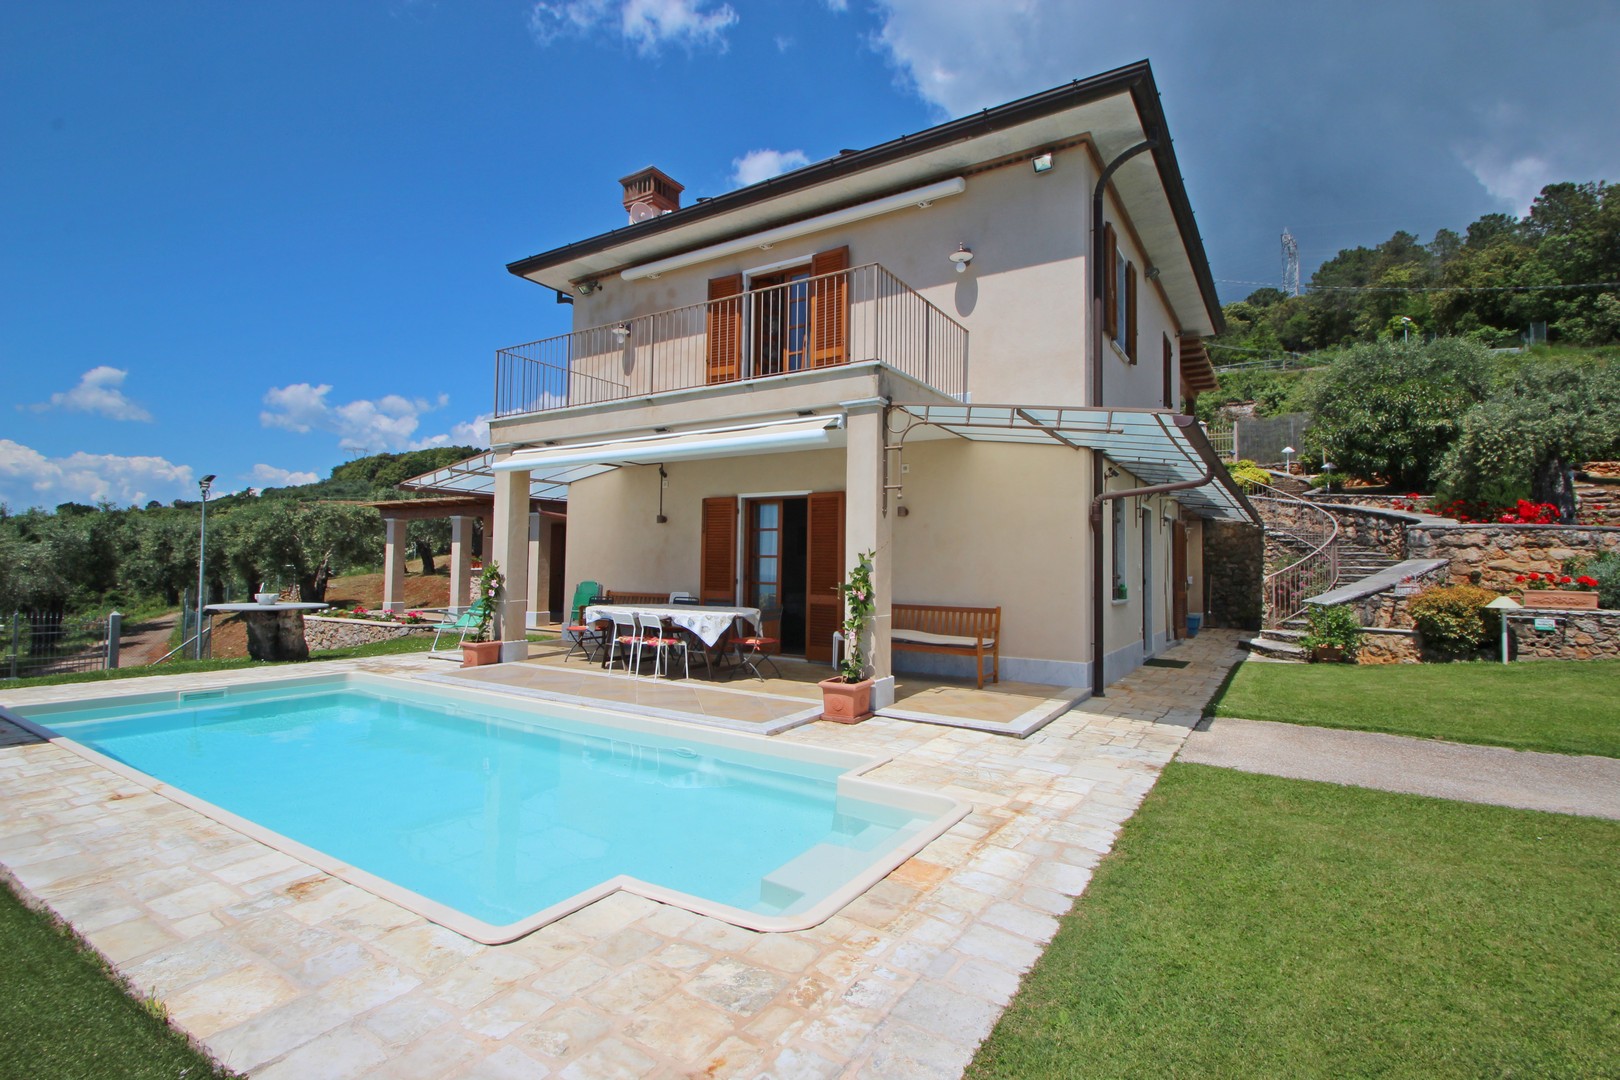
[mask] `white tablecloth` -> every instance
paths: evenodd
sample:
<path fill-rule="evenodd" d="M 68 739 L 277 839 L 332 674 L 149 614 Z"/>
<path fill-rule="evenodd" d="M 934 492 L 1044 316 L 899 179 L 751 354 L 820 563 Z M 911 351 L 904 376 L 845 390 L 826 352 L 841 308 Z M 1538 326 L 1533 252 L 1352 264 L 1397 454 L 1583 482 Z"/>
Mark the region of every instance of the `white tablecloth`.
<path fill-rule="evenodd" d="M 758 631 L 761 619 L 761 609 L 750 607 L 728 607 L 677 605 L 588 605 L 583 618 L 586 624 L 617 617 L 626 622 L 631 621 L 632 614 L 640 614 L 644 619 L 655 618 L 668 621 L 693 633 L 711 648 L 715 646 L 736 618 L 741 617 Z"/>

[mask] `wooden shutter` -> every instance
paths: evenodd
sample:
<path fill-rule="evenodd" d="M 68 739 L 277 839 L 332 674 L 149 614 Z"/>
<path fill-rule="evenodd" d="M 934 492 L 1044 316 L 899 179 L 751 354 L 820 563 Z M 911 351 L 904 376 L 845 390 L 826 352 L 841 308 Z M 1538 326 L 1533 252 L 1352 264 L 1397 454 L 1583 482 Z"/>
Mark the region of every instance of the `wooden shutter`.
<path fill-rule="evenodd" d="M 742 299 L 743 279 L 740 273 L 712 279 L 708 283 L 707 338 L 707 383 L 736 381 L 741 375 L 742 332 Z"/>
<path fill-rule="evenodd" d="M 736 604 L 736 531 L 738 512 L 738 499 L 734 496 L 707 498 L 703 499 L 699 594 L 702 602 L 726 605 Z"/>
<path fill-rule="evenodd" d="M 812 280 L 810 302 L 810 367 L 823 367 L 846 363 L 848 359 L 848 330 L 849 286 L 848 275 L 839 272 L 849 268 L 849 248 L 846 246 L 815 254 L 811 261 Z M 821 278 L 825 274 L 836 276 Z"/>
<path fill-rule="evenodd" d="M 1118 333 L 1117 318 L 1118 301 L 1117 278 L 1117 244 L 1115 231 L 1111 223 L 1104 226 L 1103 243 L 1104 247 L 1102 271 L 1104 282 L 1103 305 L 1103 328 L 1106 338 L 1115 339 Z"/>
<path fill-rule="evenodd" d="M 1125 350 L 1127 356 L 1133 364 L 1137 359 L 1137 270 L 1134 264 L 1127 262 L 1125 309 L 1126 322 L 1125 333 Z"/>
<path fill-rule="evenodd" d="M 830 663 L 832 658 L 831 636 L 838 629 L 843 617 L 842 598 L 837 588 L 844 575 L 844 492 L 812 493 L 808 498 L 807 589 L 805 653 L 807 661 Z"/>

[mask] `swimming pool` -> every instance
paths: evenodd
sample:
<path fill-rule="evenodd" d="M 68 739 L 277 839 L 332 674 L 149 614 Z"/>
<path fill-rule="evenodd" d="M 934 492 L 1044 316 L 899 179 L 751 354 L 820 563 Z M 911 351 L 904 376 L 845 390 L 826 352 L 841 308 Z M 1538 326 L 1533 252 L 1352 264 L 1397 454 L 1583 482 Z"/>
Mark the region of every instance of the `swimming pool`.
<path fill-rule="evenodd" d="M 884 759 L 579 707 L 532 703 L 480 690 L 444 689 L 378 675 L 335 675 L 23 707 L 9 714 L 71 748 L 251 836 L 479 941 L 509 941 L 620 888 L 757 930 L 801 930 L 824 920 L 964 816 L 969 807 L 945 796 L 870 781 L 860 776 Z"/>

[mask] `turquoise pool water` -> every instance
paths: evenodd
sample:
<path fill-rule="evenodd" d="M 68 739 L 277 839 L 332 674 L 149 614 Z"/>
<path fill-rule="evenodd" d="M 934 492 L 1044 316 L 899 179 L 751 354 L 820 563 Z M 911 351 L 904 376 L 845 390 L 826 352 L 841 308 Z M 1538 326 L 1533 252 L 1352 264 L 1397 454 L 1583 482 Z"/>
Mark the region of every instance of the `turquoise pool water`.
<path fill-rule="evenodd" d="M 822 763 L 689 737 L 609 726 L 498 703 L 381 679 L 359 684 L 339 679 L 165 696 L 163 700 L 20 709 L 24 717 L 167 784 L 337 860 L 493 926 L 513 924 L 620 874 L 748 912 L 779 916 L 804 911 L 850 880 L 851 875 L 912 841 L 934 814 L 839 795 L 837 779 L 849 765 Z"/>

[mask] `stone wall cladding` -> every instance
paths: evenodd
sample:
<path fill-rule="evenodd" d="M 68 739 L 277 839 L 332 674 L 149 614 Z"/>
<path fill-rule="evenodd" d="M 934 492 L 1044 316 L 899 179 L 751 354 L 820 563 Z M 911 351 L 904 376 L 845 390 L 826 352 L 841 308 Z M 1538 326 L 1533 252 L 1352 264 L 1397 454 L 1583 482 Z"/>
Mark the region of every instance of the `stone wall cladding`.
<path fill-rule="evenodd" d="M 1603 552 L 1620 552 L 1620 527 L 1539 525 L 1442 525 L 1427 523 L 1406 529 L 1407 557 L 1445 559 L 1450 563 L 1452 582 L 1477 584 L 1502 592 L 1518 591 L 1513 578 L 1524 573 L 1560 573 L 1566 561 Z"/>
<path fill-rule="evenodd" d="M 1606 610 L 1584 610 L 1580 611 L 1536 611 L 1538 616 L 1554 618 L 1555 630 L 1535 630 L 1527 617 L 1510 619 L 1515 659 L 1522 661 L 1553 659 L 1564 660 L 1620 659 L 1620 611 Z"/>
<path fill-rule="evenodd" d="M 1259 630 L 1262 618 L 1262 591 L 1264 571 L 1264 540 L 1261 528 L 1245 523 L 1208 520 L 1203 529 L 1203 562 L 1208 594 L 1205 626 Z"/>
<path fill-rule="evenodd" d="M 426 631 L 429 627 L 422 625 L 404 625 L 305 615 L 304 620 L 305 637 L 311 650 L 346 648 L 399 638 Z"/>
<path fill-rule="evenodd" d="M 1397 664 L 1415 664 L 1423 661 L 1421 645 L 1414 631 L 1371 628 L 1364 634 L 1361 646 L 1357 654 L 1357 663 L 1364 665 Z"/>

